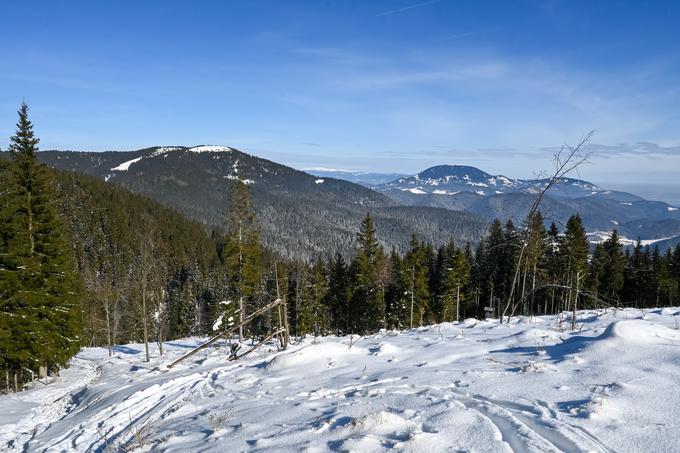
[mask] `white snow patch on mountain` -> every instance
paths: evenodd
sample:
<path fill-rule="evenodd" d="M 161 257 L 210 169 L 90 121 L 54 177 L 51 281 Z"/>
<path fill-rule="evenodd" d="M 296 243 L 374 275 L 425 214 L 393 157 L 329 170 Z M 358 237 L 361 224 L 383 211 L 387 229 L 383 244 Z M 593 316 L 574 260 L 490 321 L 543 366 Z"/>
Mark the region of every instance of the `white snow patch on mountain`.
<path fill-rule="evenodd" d="M 674 207 L 669 207 L 671 206 L 667 207 L 667 209 L 669 212 L 673 212 L 678 210 L 678 208 Z"/>
<path fill-rule="evenodd" d="M 224 146 L 212 145 L 203 145 L 194 147 L 188 149 L 188 151 L 197 153 L 208 152 L 227 152 L 232 151 L 232 148 Z"/>
<path fill-rule="evenodd" d="M 320 184 L 324 183 L 324 179 L 316 179 L 315 182 L 315 184 Z"/>
<path fill-rule="evenodd" d="M 167 147 L 160 147 L 155 151 L 152 154 L 152 156 L 155 156 L 168 153 L 168 152 L 179 151 L 185 149 L 181 147 L 175 147 L 169 146 Z"/>
<path fill-rule="evenodd" d="M 420 195 L 421 194 L 425 194 L 428 192 L 423 191 L 421 188 L 417 187 L 416 188 L 402 189 L 400 190 L 405 191 L 407 191 L 411 193 Z"/>
<path fill-rule="evenodd" d="M 0 444 L 5 451 L 286 451 L 441 451 L 546 452 L 677 451 L 680 435 L 674 420 L 680 419 L 680 368 L 678 362 L 680 307 L 648 310 L 633 309 L 577 312 L 577 331 L 569 331 L 570 314 L 513 319 L 502 325 L 495 319 L 447 323 L 400 332 L 386 331 L 364 336 L 302 337 L 281 352 L 272 341 L 240 361 L 230 362 L 228 344 L 207 349 L 169 370 L 166 365 L 203 341 L 200 337 L 166 342 L 162 358 L 155 343 L 150 345 L 152 362 L 144 363 L 143 344 L 119 346 L 110 358 L 105 348 L 84 348 L 49 385 L 38 384 L 26 392 L 0 396 Z"/>
<path fill-rule="evenodd" d="M 124 162 L 117 166 L 112 168 L 111 170 L 114 171 L 127 171 L 131 165 L 143 159 L 145 157 L 143 156 Z"/>

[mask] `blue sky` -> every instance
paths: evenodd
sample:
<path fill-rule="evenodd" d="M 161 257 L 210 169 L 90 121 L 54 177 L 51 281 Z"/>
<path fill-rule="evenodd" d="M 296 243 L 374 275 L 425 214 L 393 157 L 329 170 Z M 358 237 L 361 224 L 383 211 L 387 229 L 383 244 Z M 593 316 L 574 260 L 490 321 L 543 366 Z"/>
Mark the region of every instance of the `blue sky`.
<path fill-rule="evenodd" d="M 520 1 L 397 0 L 393 1 L 164 1 L 2 2 L 3 25 L 0 29 L 0 146 L 5 148 L 14 125 L 17 106 L 24 98 L 30 105 L 43 149 L 126 150 L 161 144 L 224 144 L 301 168 L 320 166 L 350 169 L 416 172 L 436 163 L 473 164 L 487 171 L 521 178 L 550 167 L 553 149 L 594 129 L 591 163 L 581 169 L 581 177 L 618 188 L 654 183 L 664 190 L 676 184 L 680 159 L 680 2 Z"/>

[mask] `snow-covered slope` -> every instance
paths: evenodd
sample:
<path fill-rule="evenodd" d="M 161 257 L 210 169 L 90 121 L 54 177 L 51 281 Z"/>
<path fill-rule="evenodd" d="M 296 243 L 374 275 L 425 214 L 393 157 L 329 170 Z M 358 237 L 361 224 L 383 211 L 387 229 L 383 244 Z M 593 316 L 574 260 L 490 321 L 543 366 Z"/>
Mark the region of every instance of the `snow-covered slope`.
<path fill-rule="evenodd" d="M 198 343 L 199 338 L 166 343 L 167 356 L 144 364 L 141 345 L 120 346 L 111 359 L 103 348 L 85 348 L 56 382 L 15 395 L 0 396 L 0 450 L 23 451 L 123 451 L 325 451 L 537 451 L 619 451 L 676 451 L 680 440 L 680 392 L 676 391 L 680 376 L 680 308 L 670 309 L 579 312 L 577 332 L 567 332 L 568 319 L 555 316 L 515 319 L 507 326 L 494 320 L 445 324 L 404 332 L 386 332 L 364 337 L 347 337 L 305 338 L 283 352 L 271 345 L 238 362 L 227 362 L 226 348 L 200 354 L 168 371 L 163 365 Z"/>

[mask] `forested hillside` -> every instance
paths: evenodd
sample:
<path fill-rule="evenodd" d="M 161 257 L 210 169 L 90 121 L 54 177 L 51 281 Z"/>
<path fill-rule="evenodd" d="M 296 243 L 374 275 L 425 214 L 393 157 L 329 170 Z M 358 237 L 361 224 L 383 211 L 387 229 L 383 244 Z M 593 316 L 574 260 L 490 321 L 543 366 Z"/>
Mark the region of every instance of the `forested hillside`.
<path fill-rule="evenodd" d="M 320 178 L 265 159 L 259 158 L 229 147 L 212 146 L 174 147 L 155 147 L 132 152 L 107 152 L 103 153 L 48 151 L 39 153 L 38 158 L 51 167 L 88 174 L 156 200 L 207 226 L 221 228 L 224 224 L 224 213 L 229 207 L 229 196 L 235 181 L 240 180 L 248 185 L 261 227 L 261 240 L 266 247 L 283 257 L 310 260 L 327 257 L 340 251 L 347 259 L 353 251 L 353 236 L 368 211 L 380 227 L 378 238 L 383 247 L 404 250 L 412 234 L 440 246 L 453 236 L 459 242 L 476 241 L 488 223 L 474 214 L 424 207 L 399 206 L 384 195 L 354 183 L 330 178 Z"/>
<path fill-rule="evenodd" d="M 219 260 L 215 241 L 203 226 L 160 204 L 116 186 L 106 184 L 91 177 L 67 172 L 55 172 L 56 187 L 62 211 L 71 228 L 77 268 L 88 290 L 87 298 L 83 301 L 84 317 L 89 343 L 104 344 L 107 334 L 111 334 L 111 343 L 118 343 L 142 339 L 144 314 L 140 303 L 145 285 L 148 299 L 147 315 L 162 314 L 164 325 L 152 327 L 164 336 L 188 335 L 203 332 L 219 293 L 220 283 Z"/>

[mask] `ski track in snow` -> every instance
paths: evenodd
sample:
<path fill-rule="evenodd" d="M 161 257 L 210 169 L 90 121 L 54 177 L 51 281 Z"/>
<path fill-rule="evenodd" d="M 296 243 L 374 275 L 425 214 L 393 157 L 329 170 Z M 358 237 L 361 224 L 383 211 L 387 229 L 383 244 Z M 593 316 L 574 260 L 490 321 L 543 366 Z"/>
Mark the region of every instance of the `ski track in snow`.
<path fill-rule="evenodd" d="M 192 338 L 165 343 L 166 357 L 158 358 L 156 348 L 151 363 L 143 362 L 143 345 L 120 345 L 111 359 L 104 348 L 86 348 L 73 359 L 71 366 L 49 385 L 37 384 L 30 390 L 17 394 L 0 396 L 0 451 L 59 452 L 151 451 L 366 451 L 584 452 L 675 451 L 680 440 L 680 392 L 676 392 L 680 374 L 680 307 L 651 310 L 580 311 L 577 333 L 559 329 L 558 317 L 513 318 L 510 324 L 499 325 L 498 320 L 450 322 L 403 332 L 383 332 L 353 339 L 351 349 L 349 337 L 304 337 L 282 352 L 269 344 L 241 361 L 229 362 L 226 346 L 202 352 L 169 370 L 164 366 L 203 340 Z"/>

